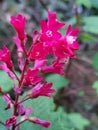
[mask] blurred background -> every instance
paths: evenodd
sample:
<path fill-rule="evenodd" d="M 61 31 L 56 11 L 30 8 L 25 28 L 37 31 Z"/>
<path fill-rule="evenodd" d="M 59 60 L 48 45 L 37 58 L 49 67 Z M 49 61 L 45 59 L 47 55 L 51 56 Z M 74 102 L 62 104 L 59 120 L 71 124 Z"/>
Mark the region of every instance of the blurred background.
<path fill-rule="evenodd" d="M 6 44 L 10 50 L 12 54 L 12 58 L 14 62 L 16 70 L 18 71 L 17 63 L 16 58 L 17 58 L 15 45 L 11 43 L 13 43 L 12 37 L 13 37 L 15 33 L 14 29 L 10 26 L 9 22 L 10 20 L 10 16 L 15 15 L 19 13 L 21 13 L 25 16 L 27 20 L 26 29 L 28 36 L 28 46 L 30 41 L 32 41 L 32 33 L 35 29 L 39 29 L 39 24 L 41 19 L 46 19 L 47 21 L 47 10 L 56 11 L 59 20 L 62 21 L 66 22 L 66 26 L 62 31 L 61 29 L 62 34 L 65 34 L 65 30 L 68 25 L 68 24 L 72 24 L 73 28 L 79 28 L 80 32 L 78 36 L 78 41 L 80 45 L 80 49 L 81 50 L 77 51 L 77 58 L 75 59 L 70 59 L 68 64 L 65 69 L 65 78 L 63 79 L 57 75 L 49 75 L 46 79 L 53 82 L 56 90 L 57 90 L 57 92 L 54 96 L 54 100 L 55 106 L 54 111 L 58 111 L 59 107 L 62 107 L 66 115 L 68 114 L 69 118 L 73 123 L 72 122 L 73 125 L 68 126 L 64 127 L 64 130 L 98 130 L 98 0 L 0 0 L 0 47 L 1 49 L 4 44 Z M 68 120 L 64 118 L 64 123 L 68 122 Z M 53 128 L 50 130 L 58 130 L 54 128 Z M 9 89 L 6 90 L 10 93 L 11 93 Z M 57 129 L 59 130 L 63 130 L 63 128 L 61 129 Z M 0 75 L 2 75 L 2 71 L 1 73 Z M 59 122 L 63 122 L 62 120 Z M 38 128 L 35 130 L 39 130 Z"/>

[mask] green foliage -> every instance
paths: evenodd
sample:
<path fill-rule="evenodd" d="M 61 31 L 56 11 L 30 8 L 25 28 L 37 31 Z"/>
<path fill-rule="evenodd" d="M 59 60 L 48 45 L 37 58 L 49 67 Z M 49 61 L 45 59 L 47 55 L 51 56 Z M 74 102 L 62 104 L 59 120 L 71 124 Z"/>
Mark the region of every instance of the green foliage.
<path fill-rule="evenodd" d="M 76 0 L 76 4 L 79 5 L 83 5 L 88 8 L 91 8 L 92 5 L 91 0 Z"/>
<path fill-rule="evenodd" d="M 74 129 L 82 130 L 87 126 L 89 125 L 89 121 L 83 117 L 78 113 L 74 113 L 68 114 L 61 109 L 61 107 L 58 111 L 54 112 L 54 110 L 53 112 L 54 106 L 52 99 L 44 98 L 45 97 L 41 97 L 35 100 L 31 101 L 25 103 L 26 106 L 30 106 L 34 109 L 34 113 L 33 111 L 32 116 L 36 116 L 42 119 L 46 120 L 50 120 L 52 123 L 51 127 L 47 130 L 73 130 L 71 129 L 76 130 Z M 21 129 L 22 130 L 26 130 L 34 128 L 32 129 L 34 130 L 44 130 L 45 128 L 39 126 L 34 124 L 31 124 L 27 122 L 27 123 L 22 124 Z"/>
<path fill-rule="evenodd" d="M 53 111 L 54 107 L 53 100 L 48 98 L 42 97 L 39 98 L 32 101 L 33 100 L 31 100 L 27 102 L 25 102 L 25 106 L 28 107 L 28 106 L 33 108 L 34 112 L 30 115 L 33 116 L 35 116 L 44 120 L 48 120 L 52 122 L 52 124 L 50 128 L 47 130 L 76 130 L 74 129 L 82 130 L 87 126 L 89 125 L 89 121 L 83 117 L 78 113 L 72 113 L 68 114 L 61 109 L 61 108 L 57 111 L 55 112 Z M 9 110 L 5 111 L 4 112 L 5 103 L 0 96 L 0 103 L 3 105 L 0 105 L 0 120 L 4 120 L 2 121 L 5 122 L 6 118 L 10 117 L 10 115 Z M 21 130 L 29 130 L 27 129 L 32 130 L 30 129 L 37 130 L 44 130 L 46 129 L 38 125 L 32 123 L 26 122 L 21 125 Z M 4 126 L 0 125 L 0 130 L 6 130 Z"/>
<path fill-rule="evenodd" d="M 98 94 L 98 81 L 96 81 L 94 82 L 92 87 L 95 89 L 97 94 Z"/>
<path fill-rule="evenodd" d="M 11 112 L 8 110 L 4 111 L 6 110 L 4 110 L 6 106 L 5 100 L 4 102 L 1 96 L 0 97 L 0 121 L 1 119 L 4 123 L 5 121 L 5 120 L 11 116 Z M 4 126 L 0 124 L 0 130 L 6 130 Z"/>
<path fill-rule="evenodd" d="M 81 116 L 79 113 L 72 113 L 68 114 L 68 116 L 70 120 L 70 122 L 72 122 L 74 127 L 79 130 L 83 130 L 85 126 L 89 125 L 89 121 Z"/>
<path fill-rule="evenodd" d="M 98 70 L 98 53 L 97 53 L 93 56 L 92 60 L 92 64 L 94 68 Z"/>
<path fill-rule="evenodd" d="M 90 0 L 93 7 L 97 8 L 98 10 L 98 0 Z"/>
<path fill-rule="evenodd" d="M 93 33 L 94 34 L 98 34 L 98 28 L 97 30 L 98 24 L 98 16 L 87 16 L 89 17 L 84 17 L 83 20 L 84 24 L 83 29 L 85 32 Z"/>
<path fill-rule="evenodd" d="M 97 39 L 89 34 L 84 33 L 80 35 L 80 37 L 83 41 L 88 42 L 92 42 L 97 40 Z"/>
<path fill-rule="evenodd" d="M 68 114 L 65 112 L 60 108 L 58 111 L 54 112 L 55 105 L 53 104 L 53 100 L 52 98 L 40 97 L 34 100 L 31 100 L 27 101 L 24 103 L 25 107 L 32 107 L 34 111 L 30 116 L 35 116 L 42 119 L 43 120 L 48 120 L 52 122 L 52 124 L 50 128 L 47 130 L 74 130 L 78 129 L 79 130 L 83 130 L 88 124 L 89 126 L 89 121 L 81 116 L 79 113 L 72 113 Z M 3 100 L 1 96 L 0 99 L 0 121 L 1 119 L 4 123 L 6 119 L 11 116 L 11 114 L 10 110 L 6 110 L 5 112 L 4 108 L 6 107 L 6 103 Z M 51 80 L 55 78 L 57 79 L 53 80 L 54 84 L 55 82 L 55 88 L 57 89 L 60 85 L 61 82 L 61 86 L 64 86 L 69 82 L 62 77 L 57 75 L 51 75 L 50 78 L 48 76 L 48 81 L 49 79 Z M 42 127 L 29 122 L 26 122 L 21 125 L 21 130 L 32 130 L 30 129 L 37 130 L 44 130 L 46 129 Z M 1 71 L 2 76 L 4 74 L 6 83 L 6 85 L 3 82 L 2 85 L 4 85 L 10 86 L 9 78 L 5 74 L 6 73 L 2 73 Z M 0 130 L 6 130 L 5 127 L 0 124 Z"/>
<path fill-rule="evenodd" d="M 9 91 L 12 87 L 13 83 L 13 82 L 8 76 L 5 72 L 1 71 L 0 72 L 0 85 L 5 92 Z"/>
<path fill-rule="evenodd" d="M 66 28 L 69 24 L 74 25 L 76 24 L 76 17 L 74 16 L 72 17 L 66 21 Z"/>
<path fill-rule="evenodd" d="M 93 7 L 98 9 L 98 0 L 76 0 L 76 4 L 79 5 L 83 5 L 88 8 L 89 8 Z"/>
<path fill-rule="evenodd" d="M 84 96 L 84 91 L 79 91 L 78 94 L 80 96 Z"/>
<path fill-rule="evenodd" d="M 60 89 L 59 88 L 67 86 L 69 82 L 68 81 L 68 80 L 61 76 L 57 74 L 50 74 L 52 75 L 48 75 L 46 79 L 46 81 L 54 83 L 53 84 L 53 88 L 56 90 Z"/>

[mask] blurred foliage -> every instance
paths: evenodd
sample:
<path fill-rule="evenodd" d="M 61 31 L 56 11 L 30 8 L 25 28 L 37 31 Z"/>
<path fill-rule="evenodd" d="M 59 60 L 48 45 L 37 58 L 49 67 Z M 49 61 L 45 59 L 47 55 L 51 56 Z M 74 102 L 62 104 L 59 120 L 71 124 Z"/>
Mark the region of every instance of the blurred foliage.
<path fill-rule="evenodd" d="M 98 30 L 96 29 L 98 26 L 98 16 L 87 16 L 89 17 L 84 17 L 83 20 L 84 24 L 83 28 L 85 32 L 89 32 L 94 34 L 98 34 Z"/>
<path fill-rule="evenodd" d="M 53 88 L 56 90 L 60 89 L 62 87 L 66 87 L 68 84 L 68 80 L 61 76 L 57 74 L 51 74 L 46 77 L 46 81 L 54 83 L 53 84 Z"/>
<path fill-rule="evenodd" d="M 97 53 L 93 56 L 92 60 L 92 64 L 95 69 L 98 70 L 98 53 Z"/>
<path fill-rule="evenodd" d="M 0 78 L 1 76 L 0 81 L 0 86 L 3 88 L 4 92 L 7 92 L 12 88 L 13 82 L 7 75 L 5 72 L 1 71 L 0 72 Z"/>
<path fill-rule="evenodd" d="M 98 81 L 95 81 L 92 87 L 95 89 L 97 94 L 98 94 Z"/>

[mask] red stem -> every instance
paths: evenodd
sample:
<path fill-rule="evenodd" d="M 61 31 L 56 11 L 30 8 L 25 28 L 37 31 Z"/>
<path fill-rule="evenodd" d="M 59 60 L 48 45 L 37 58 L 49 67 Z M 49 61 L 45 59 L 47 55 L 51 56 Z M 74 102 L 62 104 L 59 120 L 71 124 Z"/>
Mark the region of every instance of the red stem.
<path fill-rule="evenodd" d="M 23 70 L 21 76 L 21 78 L 20 78 L 18 87 L 21 88 L 23 83 L 24 75 L 28 64 L 28 60 L 26 59 Z M 20 95 L 18 94 L 16 94 L 16 97 L 14 105 L 14 114 L 12 114 L 16 116 L 17 115 L 17 111 L 18 101 Z M 13 124 L 12 130 L 15 130 L 16 126 L 14 125 Z"/>

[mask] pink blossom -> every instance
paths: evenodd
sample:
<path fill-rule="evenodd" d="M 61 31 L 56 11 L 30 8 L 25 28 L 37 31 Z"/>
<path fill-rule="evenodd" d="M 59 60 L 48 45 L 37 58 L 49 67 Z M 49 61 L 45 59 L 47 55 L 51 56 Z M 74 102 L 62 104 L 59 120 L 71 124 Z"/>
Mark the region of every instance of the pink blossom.
<path fill-rule="evenodd" d="M 38 84 L 32 89 L 30 94 L 30 98 L 36 98 L 40 96 L 44 96 L 51 97 L 51 95 L 50 94 L 55 92 L 54 88 L 53 90 L 52 87 L 52 83 L 48 83 L 40 84 L 41 83 Z"/>
<path fill-rule="evenodd" d="M 25 119 L 28 118 L 29 115 L 33 112 L 32 108 L 28 107 L 30 108 L 25 108 L 23 104 L 21 103 L 19 104 L 18 105 L 18 115 L 23 116 L 24 116 Z"/>
<path fill-rule="evenodd" d="M 17 120 L 16 121 L 16 116 L 14 116 L 10 117 L 9 119 L 7 119 L 5 124 L 8 129 L 12 126 L 15 125 Z"/>
<path fill-rule="evenodd" d="M 1 51 L 0 49 L 0 61 L 4 62 L 5 64 L 6 62 L 7 67 L 12 70 L 13 66 L 13 64 L 11 60 L 10 53 L 7 47 L 5 45 Z"/>
<path fill-rule="evenodd" d="M 24 29 L 25 29 L 26 18 L 24 17 L 20 14 L 19 13 L 17 17 L 12 16 L 11 19 L 11 21 L 10 22 L 17 32 L 18 34 L 19 39 L 22 41 L 26 39 L 26 34 Z"/>
<path fill-rule="evenodd" d="M 33 44 L 35 44 L 39 42 L 40 38 L 40 34 L 36 29 L 33 33 Z"/>
<path fill-rule="evenodd" d="M 43 127 L 48 128 L 52 125 L 51 124 L 49 121 L 38 119 L 40 118 L 32 117 L 31 117 L 27 120 L 29 121 L 39 125 Z"/>
<path fill-rule="evenodd" d="M 14 84 L 13 87 L 13 89 L 16 95 L 19 94 L 21 94 L 22 90 L 22 89 L 16 86 L 16 84 Z"/>
<path fill-rule="evenodd" d="M 13 38 L 13 39 L 17 47 L 17 52 L 20 53 L 20 52 L 23 53 L 23 49 L 21 45 L 21 42 L 17 35 Z"/>
<path fill-rule="evenodd" d="M 42 79 L 42 77 L 38 76 L 38 72 L 39 71 L 35 70 L 28 69 L 27 73 L 24 77 L 24 81 L 23 84 L 24 86 L 35 85 L 37 83 L 39 83 Z"/>
<path fill-rule="evenodd" d="M 18 65 L 20 70 L 22 71 L 24 66 L 24 62 L 25 62 L 23 58 L 21 56 L 19 57 L 18 58 Z"/>
<path fill-rule="evenodd" d="M 34 67 L 33 69 L 36 70 L 41 70 L 46 64 L 48 60 L 35 60 Z"/>

